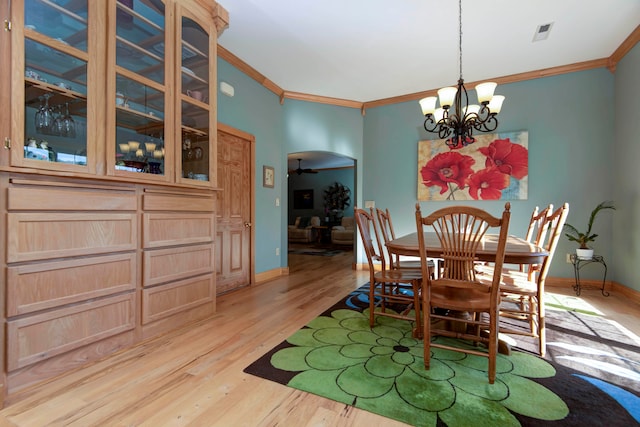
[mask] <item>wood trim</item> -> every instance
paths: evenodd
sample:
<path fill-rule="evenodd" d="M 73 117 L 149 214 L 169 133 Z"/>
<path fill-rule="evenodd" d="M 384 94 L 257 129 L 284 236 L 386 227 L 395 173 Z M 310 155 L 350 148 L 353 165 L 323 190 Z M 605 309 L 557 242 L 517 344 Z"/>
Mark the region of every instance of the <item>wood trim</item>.
<path fill-rule="evenodd" d="M 332 105 L 359 109 L 362 108 L 363 104 L 362 102 L 352 101 L 344 99 L 328 97 L 307 94 L 296 92 L 284 91 L 284 98 L 299 100 Z"/>
<path fill-rule="evenodd" d="M 258 284 L 273 280 L 279 277 L 289 275 L 289 267 L 282 267 L 262 272 L 255 275 L 255 284 Z"/>
<path fill-rule="evenodd" d="M 513 83 L 564 74 L 593 69 L 606 67 L 608 63 L 608 58 L 600 59 L 565 65 L 516 74 L 489 79 L 499 85 L 504 84 Z M 428 96 L 436 96 L 439 89 L 431 89 L 431 90 L 373 101 L 363 103 L 363 109 L 417 100 L 421 99 Z M 465 82 L 466 87 L 472 87 L 482 82 L 480 81 Z"/>
<path fill-rule="evenodd" d="M 609 58 L 607 66 L 611 72 L 615 72 L 618 63 L 640 40 L 640 24 L 635 29 L 623 42 Z"/>
<path fill-rule="evenodd" d="M 254 80 L 278 96 L 282 105 L 285 98 L 361 109 L 361 113 L 364 117 L 366 109 L 376 107 L 410 101 L 417 100 L 427 96 L 434 96 L 438 89 L 433 89 L 425 91 L 377 100 L 364 102 L 286 91 L 274 83 L 245 62 L 223 47 L 218 44 L 218 56 L 226 61 Z M 596 68 L 607 67 L 614 73 L 617 64 L 640 40 L 640 24 L 616 50 L 610 57 L 532 71 L 489 79 L 499 84 L 506 84 L 587 70 Z M 471 86 L 481 82 L 467 82 L 466 86 Z"/>
<path fill-rule="evenodd" d="M 620 294 L 636 304 L 640 304 L 640 292 L 627 286 L 621 284 L 617 282 L 608 280 L 605 284 L 605 291 Z M 560 287 L 573 287 L 575 284 L 575 278 L 568 278 L 548 277 L 545 284 L 547 288 Z M 581 279 L 581 285 L 583 288 L 596 289 L 600 289 L 602 286 L 602 281 L 597 279 Z"/>
<path fill-rule="evenodd" d="M 611 291 L 624 295 L 628 300 L 632 301 L 636 304 L 640 304 L 640 292 L 616 282 L 610 282 L 611 287 L 610 288 Z"/>
<path fill-rule="evenodd" d="M 280 97 L 284 95 L 284 90 L 271 81 L 248 64 L 233 54 L 218 43 L 217 50 L 218 57 L 225 60 L 238 69 Z"/>

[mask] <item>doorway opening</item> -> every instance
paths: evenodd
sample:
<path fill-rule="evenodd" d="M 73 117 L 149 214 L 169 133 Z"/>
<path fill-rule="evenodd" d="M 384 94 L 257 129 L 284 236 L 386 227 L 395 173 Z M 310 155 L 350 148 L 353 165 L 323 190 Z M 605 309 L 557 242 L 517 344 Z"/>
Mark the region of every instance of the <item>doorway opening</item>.
<path fill-rule="evenodd" d="M 300 259 L 297 255 L 321 256 L 330 261 L 334 256 L 348 252 L 353 258 L 356 234 L 353 211 L 356 201 L 356 161 L 352 158 L 329 152 L 308 151 L 288 154 L 288 187 L 287 236 L 289 256 L 288 265 Z"/>

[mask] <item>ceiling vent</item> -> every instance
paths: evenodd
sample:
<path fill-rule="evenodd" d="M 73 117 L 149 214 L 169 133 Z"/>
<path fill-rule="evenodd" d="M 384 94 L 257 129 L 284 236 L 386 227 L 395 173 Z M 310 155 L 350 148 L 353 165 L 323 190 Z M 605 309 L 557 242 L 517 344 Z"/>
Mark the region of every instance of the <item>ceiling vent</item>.
<path fill-rule="evenodd" d="M 552 23 L 544 24 L 538 26 L 535 33 L 533 38 L 533 42 L 539 41 L 547 39 L 552 28 L 553 24 L 553 21 Z"/>

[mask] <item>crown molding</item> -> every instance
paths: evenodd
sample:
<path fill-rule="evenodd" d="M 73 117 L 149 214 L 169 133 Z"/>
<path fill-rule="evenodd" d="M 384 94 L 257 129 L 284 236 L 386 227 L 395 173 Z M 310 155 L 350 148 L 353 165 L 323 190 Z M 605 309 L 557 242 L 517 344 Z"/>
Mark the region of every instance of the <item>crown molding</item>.
<path fill-rule="evenodd" d="M 614 73 L 618 62 L 640 41 L 640 24 L 635 29 L 616 50 L 609 58 L 609 62 L 607 66 L 612 73 Z"/>
<path fill-rule="evenodd" d="M 228 62 L 278 96 L 282 105 L 285 99 L 292 99 L 359 109 L 364 117 L 367 108 L 371 108 L 421 99 L 427 96 L 435 96 L 438 89 L 434 89 L 377 100 L 362 102 L 295 92 L 286 91 L 253 68 L 248 64 L 223 47 L 218 44 L 218 56 Z M 543 69 L 490 79 L 499 84 L 506 84 L 593 69 L 607 67 L 613 74 L 618 63 L 640 40 L 640 25 L 633 31 L 610 57 Z M 470 87 L 480 82 L 465 83 Z"/>

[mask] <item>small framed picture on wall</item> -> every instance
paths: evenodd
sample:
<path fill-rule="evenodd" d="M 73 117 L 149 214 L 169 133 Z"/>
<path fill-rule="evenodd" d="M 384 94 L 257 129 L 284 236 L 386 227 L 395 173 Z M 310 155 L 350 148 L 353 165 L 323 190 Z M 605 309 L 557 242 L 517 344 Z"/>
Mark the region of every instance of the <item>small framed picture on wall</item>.
<path fill-rule="evenodd" d="M 275 180 L 275 175 L 274 168 L 270 166 L 263 166 L 263 187 L 274 188 Z"/>

